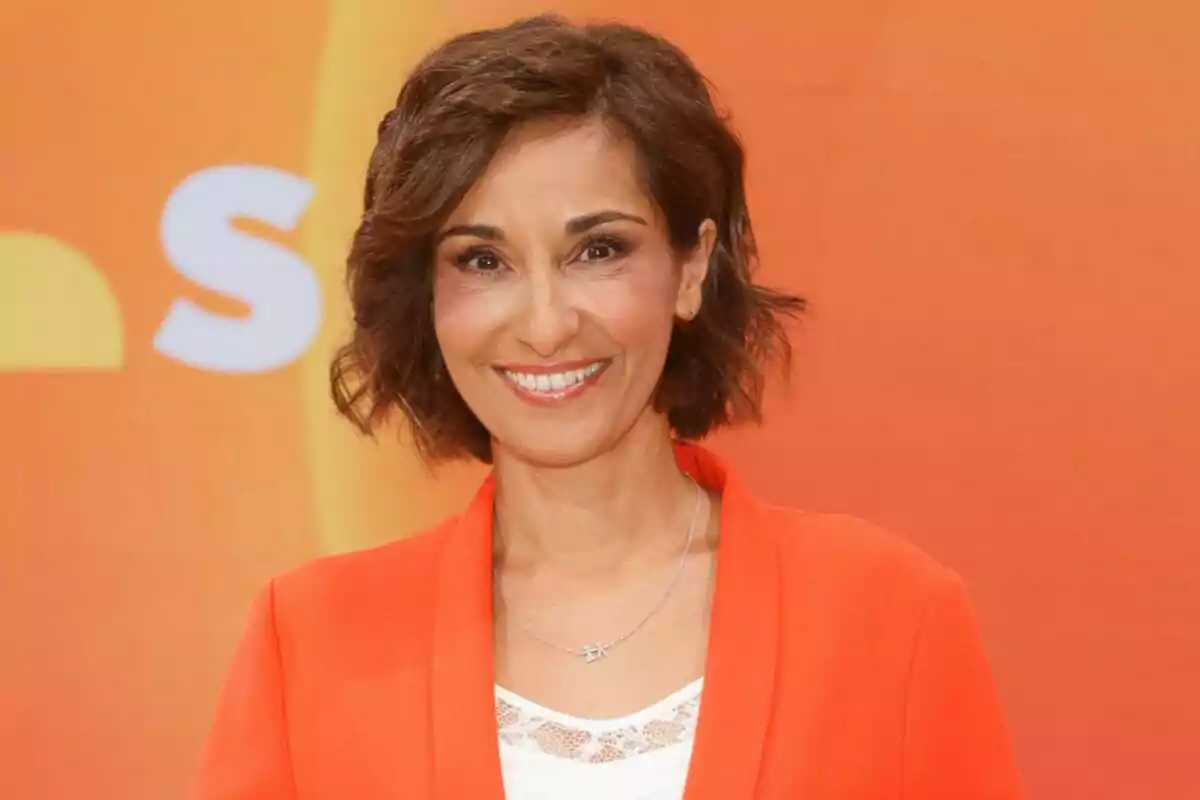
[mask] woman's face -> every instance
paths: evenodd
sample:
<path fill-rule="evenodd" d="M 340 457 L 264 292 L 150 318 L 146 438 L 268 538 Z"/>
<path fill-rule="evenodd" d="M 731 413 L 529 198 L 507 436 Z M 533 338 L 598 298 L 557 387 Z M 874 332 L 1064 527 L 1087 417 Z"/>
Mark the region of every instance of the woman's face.
<path fill-rule="evenodd" d="M 563 465 L 582 462 L 610 448 L 636 425 L 663 425 L 649 403 L 661 375 L 675 318 L 693 316 L 700 306 L 700 289 L 715 236 L 712 222 L 703 223 L 696 251 L 680 256 L 670 246 L 665 220 L 639 184 L 634 146 L 595 120 L 532 123 L 514 130 L 485 173 L 439 231 L 435 257 L 434 319 L 437 336 L 449 374 L 463 399 L 493 436 L 495 447 L 536 463 Z"/>

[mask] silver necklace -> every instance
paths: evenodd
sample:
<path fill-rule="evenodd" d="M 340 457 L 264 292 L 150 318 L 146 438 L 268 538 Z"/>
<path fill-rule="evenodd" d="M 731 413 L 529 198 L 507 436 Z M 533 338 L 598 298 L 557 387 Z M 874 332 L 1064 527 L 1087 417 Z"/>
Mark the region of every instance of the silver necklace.
<path fill-rule="evenodd" d="M 525 635 L 543 645 L 583 659 L 588 664 L 594 663 L 610 655 L 610 651 L 635 635 L 663 608 L 677 586 L 682 574 L 694 537 L 703 495 L 703 490 L 692 480 L 693 484 L 696 488 L 696 501 L 687 531 L 684 547 L 679 562 L 671 579 L 662 595 L 650 610 L 639 622 L 623 635 L 609 641 L 597 642 L 580 647 L 569 647 L 545 638 L 534 630 L 510 615 L 509 620 Z M 503 595 L 500 589 L 498 568 L 493 567 L 493 581 L 503 602 Z"/>

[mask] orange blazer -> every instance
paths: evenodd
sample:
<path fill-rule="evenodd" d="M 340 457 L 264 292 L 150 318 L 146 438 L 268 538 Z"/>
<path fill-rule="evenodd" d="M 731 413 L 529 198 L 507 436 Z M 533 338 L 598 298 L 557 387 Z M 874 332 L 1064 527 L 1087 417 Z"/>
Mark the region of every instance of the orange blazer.
<path fill-rule="evenodd" d="M 721 532 L 704 688 L 685 800 L 956 798 L 1019 798 L 1021 788 L 979 635 L 961 580 L 910 545 L 856 518 L 803 513 L 757 502 L 713 455 L 697 446 L 678 446 L 677 459 L 696 480 L 722 493 Z M 503 794 L 494 711 L 491 596 L 491 515 L 493 488 L 489 478 L 465 512 L 420 535 L 372 550 L 318 560 L 272 582 L 258 597 L 226 683 L 192 796 L 196 800 L 422 800 L 499 800 Z"/>

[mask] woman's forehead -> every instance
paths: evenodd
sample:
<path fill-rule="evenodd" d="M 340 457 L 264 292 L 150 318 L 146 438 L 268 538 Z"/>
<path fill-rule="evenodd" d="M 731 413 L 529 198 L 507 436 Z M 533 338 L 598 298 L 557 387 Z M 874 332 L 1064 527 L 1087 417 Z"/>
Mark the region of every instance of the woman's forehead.
<path fill-rule="evenodd" d="M 636 147 L 628 138 L 616 134 L 599 119 L 588 118 L 581 120 L 544 120 L 522 124 L 510 134 L 481 177 L 472 187 L 447 221 L 447 225 L 482 222 L 503 225 L 502 216 L 514 221 L 531 217 L 560 217 L 565 220 L 609 208 L 648 218 L 655 216 L 654 203 L 645 191 L 640 178 Z"/>

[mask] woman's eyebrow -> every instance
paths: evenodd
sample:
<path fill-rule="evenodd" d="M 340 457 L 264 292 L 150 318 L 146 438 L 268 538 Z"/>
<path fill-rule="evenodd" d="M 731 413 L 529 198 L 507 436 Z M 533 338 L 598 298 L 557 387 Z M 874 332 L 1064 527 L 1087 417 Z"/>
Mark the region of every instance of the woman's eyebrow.
<path fill-rule="evenodd" d="M 614 210 L 605 210 L 576 217 L 568 221 L 565 227 L 568 234 L 575 235 L 586 231 L 601 224 L 613 221 L 622 220 L 634 222 L 639 224 L 646 225 L 646 221 L 639 216 Z"/>
<path fill-rule="evenodd" d="M 455 236 L 468 236 L 496 242 L 503 242 L 505 238 L 502 229 L 496 226 L 480 224 L 465 224 L 450 227 L 440 233 L 436 238 L 435 245 L 439 244 L 446 239 Z"/>
<path fill-rule="evenodd" d="M 613 210 L 604 210 L 572 218 L 565 225 L 566 232 L 571 235 L 577 235 L 604 223 L 622 220 L 644 225 L 648 224 L 641 216 Z M 450 227 L 438 234 L 434 245 L 439 244 L 446 239 L 457 236 L 467 236 L 495 242 L 505 242 L 503 230 L 497 226 L 482 224 L 463 224 Z"/>

